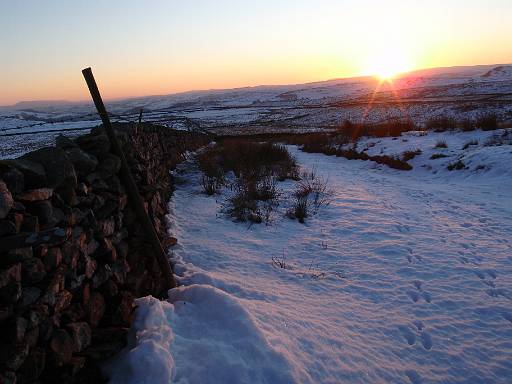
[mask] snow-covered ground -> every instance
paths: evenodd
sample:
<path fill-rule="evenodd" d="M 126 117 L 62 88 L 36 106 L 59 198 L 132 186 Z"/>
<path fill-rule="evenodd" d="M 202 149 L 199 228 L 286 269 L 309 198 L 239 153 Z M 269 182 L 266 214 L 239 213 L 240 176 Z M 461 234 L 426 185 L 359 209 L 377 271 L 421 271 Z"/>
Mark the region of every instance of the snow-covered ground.
<path fill-rule="evenodd" d="M 393 170 L 375 163 L 304 153 L 290 146 L 302 167 L 313 170 L 327 178 L 334 193 L 331 204 L 301 224 L 285 217 L 294 183 L 289 181 L 278 184 L 284 193 L 271 225 L 251 225 L 233 222 L 220 212 L 228 191 L 211 198 L 201 193 L 199 172 L 192 160 L 181 165 L 176 174 L 178 187 L 169 205 L 169 231 L 180 240 L 170 253 L 181 287 L 170 291 L 168 302 L 148 297 L 139 299 L 130 347 L 109 369 L 114 383 L 412 383 L 510 383 L 512 379 L 512 176 L 509 165 L 512 155 L 512 146 L 486 147 L 482 145 L 491 133 L 443 133 L 417 136 L 413 133 L 398 139 L 370 139 L 359 144 L 372 152 L 394 154 L 419 147 L 424 152 L 413 160 L 414 169 L 409 172 Z M 450 172 L 445 165 L 462 155 L 469 168 Z M 441 151 L 452 157 L 430 160 L 431 154 Z M 448 149 L 433 149 L 439 139 L 447 141 Z M 273 256 L 287 265 L 283 269 L 272 263 Z M 461 149 L 470 140 L 478 140 L 480 144 Z"/>
<path fill-rule="evenodd" d="M 406 73 L 394 79 L 392 83 L 382 82 L 373 77 L 360 77 L 330 80 L 304 84 L 250 87 L 234 89 L 196 91 L 167 95 L 107 101 L 107 107 L 113 121 L 137 121 L 140 109 L 144 109 L 143 120 L 149 121 L 182 129 L 183 118 L 192 120 L 201 127 L 220 134 L 231 134 L 328 129 L 339 126 L 344 120 L 377 122 L 406 117 L 421 126 L 428 118 L 445 115 L 457 118 L 474 118 L 480 114 L 494 112 L 503 123 L 510 125 L 512 121 L 512 65 L 487 65 L 479 66 L 428 69 Z M 5 157 L 20 140 L 13 136 L 1 136 L 5 133 L 54 129 L 61 127 L 74 128 L 97 117 L 92 102 L 24 102 L 8 107 L 0 107 L 0 157 Z M 38 134 L 23 137 L 29 139 L 33 147 L 37 146 Z M 45 143 L 46 134 L 42 134 L 40 146 Z"/>

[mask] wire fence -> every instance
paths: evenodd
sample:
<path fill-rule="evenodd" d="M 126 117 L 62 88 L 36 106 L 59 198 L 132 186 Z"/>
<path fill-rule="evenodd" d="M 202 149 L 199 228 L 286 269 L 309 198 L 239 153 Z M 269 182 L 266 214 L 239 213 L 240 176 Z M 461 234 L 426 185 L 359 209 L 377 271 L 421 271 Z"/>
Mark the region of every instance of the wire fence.
<path fill-rule="evenodd" d="M 8 127 L 0 128 L 0 137 L 7 137 L 31 135 L 88 130 L 102 122 L 96 112 L 58 119 L 47 119 L 23 125 L 19 125 L 12 127 Z M 185 129 L 191 131 L 207 132 L 203 129 L 198 122 L 185 116 L 169 115 L 162 119 L 160 111 L 158 116 L 153 117 L 149 116 L 142 121 L 163 126 L 173 129 Z M 109 112 L 108 114 L 110 119 L 113 123 L 135 123 L 139 121 L 140 111 L 138 112 L 132 112 L 121 114 Z M 86 127 L 58 128 L 59 127 L 45 129 L 31 130 L 27 131 L 27 129 L 61 124 L 83 122 L 87 122 L 90 121 L 94 125 Z M 150 110 L 150 115 L 154 112 Z"/>

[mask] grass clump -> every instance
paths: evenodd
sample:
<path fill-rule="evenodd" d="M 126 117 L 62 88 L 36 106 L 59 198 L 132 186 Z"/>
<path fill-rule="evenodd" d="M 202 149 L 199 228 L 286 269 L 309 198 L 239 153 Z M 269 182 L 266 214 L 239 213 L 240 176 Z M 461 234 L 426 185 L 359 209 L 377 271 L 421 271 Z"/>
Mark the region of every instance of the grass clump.
<path fill-rule="evenodd" d="M 457 127 L 457 122 L 454 118 L 447 116 L 439 116 L 428 119 L 424 125 L 427 130 L 431 130 L 437 132 L 454 131 Z"/>
<path fill-rule="evenodd" d="M 298 179 L 298 167 L 295 160 L 283 145 L 271 143 L 260 143 L 241 138 L 226 139 L 210 147 L 198 157 L 199 167 L 203 173 L 203 190 L 210 195 L 216 192 L 221 186 L 226 185 L 227 174 L 232 172 L 234 179 L 229 185 L 234 194 L 228 199 L 226 211 L 229 215 L 239 221 L 249 221 L 254 223 L 269 222 L 272 210 L 276 205 L 280 193 L 276 185 L 277 181 L 289 178 Z"/>
<path fill-rule="evenodd" d="M 448 146 L 445 140 L 438 140 L 435 145 L 435 148 L 448 148 Z"/>
<path fill-rule="evenodd" d="M 440 153 L 436 153 L 434 154 L 429 158 L 432 160 L 438 159 L 440 158 L 444 158 L 448 157 L 448 155 Z"/>
<path fill-rule="evenodd" d="M 402 160 L 407 162 L 408 161 L 414 159 L 416 156 L 421 155 L 422 152 L 421 149 L 415 149 L 417 150 L 412 150 L 406 151 L 402 153 Z"/>
<path fill-rule="evenodd" d="M 461 170 L 465 168 L 466 167 L 463 161 L 459 160 L 456 162 L 452 163 L 447 166 L 447 168 L 449 171 L 456 170 Z"/>
<path fill-rule="evenodd" d="M 483 113 L 478 116 L 475 123 L 476 127 L 480 129 L 485 131 L 496 130 L 499 128 L 497 115 L 494 113 Z"/>
<path fill-rule="evenodd" d="M 463 145 L 462 150 L 466 150 L 467 149 L 471 146 L 473 146 L 478 145 L 478 141 L 476 140 L 471 140 L 467 142 Z"/>
<path fill-rule="evenodd" d="M 288 218 L 297 219 L 300 223 L 304 223 L 306 218 L 313 214 L 316 214 L 321 207 L 328 206 L 334 192 L 328 188 L 328 182 L 322 177 L 317 175 L 313 169 L 312 171 L 303 173 L 302 178 L 297 184 L 293 196 L 293 201 L 292 208 L 287 212 Z"/>

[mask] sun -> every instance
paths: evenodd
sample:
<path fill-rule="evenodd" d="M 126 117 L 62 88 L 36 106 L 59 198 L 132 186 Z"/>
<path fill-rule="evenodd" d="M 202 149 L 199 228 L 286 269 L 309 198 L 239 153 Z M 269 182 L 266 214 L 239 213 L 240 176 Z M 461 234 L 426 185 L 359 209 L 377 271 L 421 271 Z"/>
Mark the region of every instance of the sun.
<path fill-rule="evenodd" d="M 377 77 L 382 81 L 390 81 L 399 74 L 411 70 L 411 66 L 410 61 L 405 53 L 398 49 L 392 47 L 388 47 L 374 54 L 371 59 L 366 72 Z"/>

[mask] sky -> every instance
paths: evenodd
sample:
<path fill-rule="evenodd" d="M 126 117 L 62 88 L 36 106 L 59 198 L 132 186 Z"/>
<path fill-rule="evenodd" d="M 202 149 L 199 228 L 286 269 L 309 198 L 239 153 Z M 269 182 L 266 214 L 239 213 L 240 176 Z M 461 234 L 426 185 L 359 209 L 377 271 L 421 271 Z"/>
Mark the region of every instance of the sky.
<path fill-rule="evenodd" d="M 80 70 L 91 65 L 104 99 L 174 93 L 189 90 L 307 82 L 362 75 L 383 74 L 430 67 L 506 63 L 512 63 L 512 0 L 412 0 L 404 1 L 382 0 L 260 0 L 256 1 L 230 0 L 88 0 L 0 0 L 0 106 L 24 100 L 86 100 L 89 96 Z"/>

